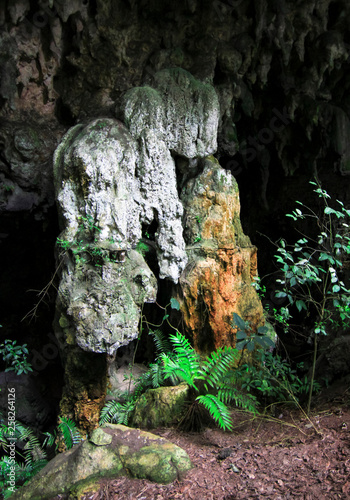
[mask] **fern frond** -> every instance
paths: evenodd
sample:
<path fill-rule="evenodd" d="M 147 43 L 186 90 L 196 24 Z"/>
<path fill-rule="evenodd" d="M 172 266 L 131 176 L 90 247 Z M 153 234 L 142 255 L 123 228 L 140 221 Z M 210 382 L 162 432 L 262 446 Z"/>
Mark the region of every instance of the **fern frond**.
<path fill-rule="evenodd" d="M 163 363 L 163 367 L 164 375 L 165 379 L 172 378 L 170 379 L 176 378 L 187 383 L 190 386 L 197 390 L 198 390 L 195 384 L 195 380 L 199 378 L 198 373 L 199 375 L 199 363 L 193 359 L 179 358 L 174 358 L 174 359 L 163 353 L 161 356 L 161 359 Z"/>
<path fill-rule="evenodd" d="M 26 480 L 28 481 L 32 476 L 37 474 L 40 470 L 46 466 L 48 462 L 48 460 L 44 458 L 43 458 L 34 462 L 31 466 L 31 472 L 30 477 Z"/>
<path fill-rule="evenodd" d="M 113 400 L 107 402 L 101 411 L 99 425 L 101 426 L 107 422 L 121 424 L 127 426 L 130 415 L 134 409 L 135 405 L 135 401 L 133 400 L 128 401 L 122 404 L 122 403 Z"/>
<path fill-rule="evenodd" d="M 159 363 L 155 363 L 150 365 L 149 370 L 152 387 L 153 388 L 157 388 L 161 387 L 164 383 L 164 377 L 163 368 Z"/>
<path fill-rule="evenodd" d="M 170 339 L 173 345 L 173 349 L 177 355 L 174 358 L 174 363 L 177 362 L 182 371 L 186 371 L 186 377 L 185 381 L 192 379 L 191 385 L 193 385 L 193 380 L 202 378 L 202 373 L 199 356 L 186 337 L 177 330 L 175 334 L 170 335 Z M 170 359 L 169 355 L 167 359 Z M 162 357 L 163 360 L 166 359 Z"/>
<path fill-rule="evenodd" d="M 188 339 L 182 334 L 177 330 L 176 330 L 175 334 L 170 335 L 170 337 L 169 337 L 174 349 L 178 356 L 184 356 L 196 354 Z"/>
<path fill-rule="evenodd" d="M 82 437 L 78 430 L 74 421 L 66 417 L 60 417 L 60 421 L 58 425 L 58 429 L 61 433 L 63 437 L 64 442 L 67 448 L 67 449 L 71 449 L 75 445 L 82 441 Z"/>
<path fill-rule="evenodd" d="M 217 396 L 210 394 L 205 395 L 201 395 L 196 398 L 209 412 L 212 417 L 220 427 L 224 430 L 232 430 L 232 423 L 229 409 Z"/>
<path fill-rule="evenodd" d="M 167 353 L 171 352 L 172 348 L 172 347 L 171 343 L 169 339 L 161 330 L 158 329 L 154 331 L 150 329 L 149 334 L 153 337 L 157 353 L 159 355 L 163 353 Z"/>
<path fill-rule="evenodd" d="M 47 431 L 42 433 L 46 436 L 45 438 L 42 446 L 45 448 L 45 447 L 49 448 L 53 446 L 55 442 L 56 437 L 56 433 L 55 431 L 52 435 L 51 433 Z"/>
<path fill-rule="evenodd" d="M 206 375 L 206 383 L 212 387 L 219 385 L 223 380 L 227 373 L 233 366 L 237 358 L 237 350 L 228 346 L 226 346 L 211 353 L 206 359 L 203 364 L 203 371 Z"/>
<path fill-rule="evenodd" d="M 217 398 L 225 404 L 230 404 L 228 403 L 234 402 L 236 406 L 240 407 L 250 412 L 255 413 L 257 412 L 257 398 L 251 394 L 245 394 L 233 387 L 226 387 L 224 386 L 218 390 Z"/>

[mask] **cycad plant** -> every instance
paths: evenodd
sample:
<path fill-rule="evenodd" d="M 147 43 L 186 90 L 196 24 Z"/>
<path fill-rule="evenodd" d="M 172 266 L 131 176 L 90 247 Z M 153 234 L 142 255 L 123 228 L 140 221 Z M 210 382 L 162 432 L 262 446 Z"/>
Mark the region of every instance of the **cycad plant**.
<path fill-rule="evenodd" d="M 108 422 L 125 425 L 127 425 L 134 410 L 137 399 L 149 388 L 157 388 L 165 385 L 165 377 L 163 367 L 159 357 L 164 353 L 170 352 L 172 348 L 171 344 L 166 336 L 159 328 L 155 330 L 149 330 L 149 334 L 153 337 L 157 354 L 155 362 L 150 364 L 148 370 L 137 380 L 134 391 L 130 393 L 130 386 L 128 391 L 121 396 L 124 402 L 113 400 L 107 401 L 101 411 L 99 423 L 100 426 Z M 172 383 L 177 383 L 174 379 Z"/>
<path fill-rule="evenodd" d="M 228 404 L 233 403 L 251 412 L 256 412 L 256 398 L 249 394 L 244 394 L 235 387 L 235 365 L 239 351 L 231 347 L 225 346 L 212 353 L 202 360 L 200 356 L 194 349 L 184 335 L 177 331 L 170 338 L 175 355 L 162 353 L 161 358 L 165 378 L 176 378 L 187 383 L 198 395 L 195 399 L 195 404 L 203 405 L 220 428 L 227 430 L 232 430 L 232 422 Z"/>

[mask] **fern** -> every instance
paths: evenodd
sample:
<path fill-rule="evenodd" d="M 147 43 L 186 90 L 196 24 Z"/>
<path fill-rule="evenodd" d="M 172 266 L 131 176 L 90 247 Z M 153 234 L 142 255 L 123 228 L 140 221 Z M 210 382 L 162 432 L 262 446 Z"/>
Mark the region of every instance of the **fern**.
<path fill-rule="evenodd" d="M 122 403 L 113 400 L 107 402 L 101 411 L 99 425 L 101 426 L 106 423 L 109 422 L 118 424 L 127 425 L 130 415 L 134 409 L 136 401 L 132 400 Z"/>
<path fill-rule="evenodd" d="M 30 428 L 24 425 L 20 421 L 15 421 L 15 433 L 13 436 L 12 432 L 5 423 L 4 415 L 0 411 L 0 447 L 7 451 L 9 444 L 9 438 L 15 438 L 17 443 L 24 443 L 22 455 L 16 446 L 16 451 L 15 462 L 7 456 L 0 458 L 0 489 L 3 491 L 4 499 L 9 498 L 12 492 L 8 487 L 8 476 L 15 466 L 15 471 L 16 483 L 18 486 L 25 483 L 47 464 L 47 458 L 46 453 L 43 449 L 38 438 Z"/>
<path fill-rule="evenodd" d="M 78 430 L 74 421 L 66 417 L 61 417 L 58 426 L 58 430 L 62 435 L 65 445 L 67 449 L 71 449 L 75 445 L 82 441 L 82 437 Z"/>
<path fill-rule="evenodd" d="M 164 370 L 165 378 L 169 378 L 176 377 L 184 381 L 193 388 L 197 390 L 195 383 L 195 380 L 203 379 L 200 363 L 200 357 L 192 347 L 187 339 L 177 330 L 176 334 L 170 336 L 176 356 L 174 358 L 164 353 L 161 355 L 161 359 L 164 365 L 163 370 Z"/>
<path fill-rule="evenodd" d="M 171 343 L 164 333 L 159 329 L 158 329 L 154 331 L 150 329 L 149 333 L 153 338 L 158 355 L 160 355 L 163 353 L 167 353 L 171 352 L 172 348 L 172 344 Z"/>
<path fill-rule="evenodd" d="M 229 409 L 227 405 L 233 402 L 237 405 L 251 412 L 256 412 L 256 400 L 253 396 L 243 394 L 234 387 L 235 380 L 232 374 L 238 355 L 238 350 L 228 346 L 221 348 L 207 356 L 201 364 L 199 356 L 186 338 L 177 330 L 175 335 L 171 335 L 170 339 L 174 346 L 175 356 L 173 357 L 167 354 L 162 354 L 161 359 L 164 365 L 163 369 L 165 374 L 165 378 L 176 376 L 185 382 L 199 393 L 198 382 L 202 380 L 204 388 L 207 394 L 197 396 L 196 400 L 208 410 L 211 416 L 220 427 L 225 430 L 230 430 L 232 426 Z"/>
<path fill-rule="evenodd" d="M 226 347 L 218 349 L 219 350 L 210 354 L 206 359 L 203 364 L 203 371 L 206 375 L 205 384 L 207 390 L 207 384 L 212 388 L 216 386 L 221 382 L 223 378 L 227 373 L 229 369 L 233 367 L 235 362 L 237 358 L 237 350 L 231 347 Z"/>
<path fill-rule="evenodd" d="M 205 406 L 213 418 L 217 423 L 222 430 L 232 430 L 232 423 L 229 410 L 227 406 L 216 396 L 212 394 L 208 394 L 204 395 L 200 395 L 195 399 Z"/>
<path fill-rule="evenodd" d="M 158 353 L 157 362 L 150 365 L 149 370 L 141 376 L 137 384 L 133 396 L 127 395 L 124 403 L 113 401 L 108 401 L 100 413 L 100 426 L 109 421 L 127 425 L 130 415 L 134 409 L 138 397 L 148 388 L 156 388 L 162 386 L 165 380 L 170 380 L 174 383 L 185 382 L 198 394 L 201 386 L 207 393 L 196 397 L 194 409 L 201 405 L 208 410 L 210 415 L 221 428 L 229 431 L 232 427 L 228 405 L 233 403 L 251 412 L 256 412 L 256 399 L 251 395 L 242 394 L 235 386 L 234 368 L 238 355 L 238 351 L 231 347 L 223 347 L 212 353 L 202 361 L 199 355 L 191 345 L 188 339 L 177 330 L 167 340 L 160 330 L 150 331 L 154 339 Z M 169 351 L 169 340 L 173 348 L 173 352 Z M 203 382 L 200 387 L 199 382 Z"/>
<path fill-rule="evenodd" d="M 244 394 L 232 386 L 224 386 L 218 390 L 218 396 L 219 400 L 225 404 L 229 404 L 234 402 L 236 406 L 240 407 L 250 412 L 255 413 L 257 408 L 257 398 L 251 394 Z"/>

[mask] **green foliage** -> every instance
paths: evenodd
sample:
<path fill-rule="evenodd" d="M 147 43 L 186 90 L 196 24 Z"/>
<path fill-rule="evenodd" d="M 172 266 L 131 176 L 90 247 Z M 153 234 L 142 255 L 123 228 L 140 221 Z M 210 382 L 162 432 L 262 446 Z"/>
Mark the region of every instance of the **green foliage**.
<path fill-rule="evenodd" d="M 148 253 L 150 249 L 148 244 L 141 240 L 137 243 L 135 250 L 139 253 L 144 257 Z"/>
<path fill-rule="evenodd" d="M 4 499 L 10 498 L 13 492 L 8 485 L 9 475 L 13 470 L 16 483 L 16 489 L 26 483 L 48 463 L 47 453 L 45 449 L 53 446 L 58 432 L 61 436 L 66 448 L 69 449 L 82 440 L 82 438 L 73 421 L 64 417 L 60 418 L 60 422 L 57 430 L 52 434 L 48 432 L 43 433 L 45 438 L 42 443 L 32 429 L 16 420 L 11 428 L 0 411 L 0 453 L 2 449 L 0 460 L 0 490 L 4 492 Z M 15 453 L 9 453 L 10 447 L 14 443 L 16 444 Z"/>
<path fill-rule="evenodd" d="M 350 212 L 341 201 L 337 200 L 337 208 L 330 207 L 330 195 L 320 187 L 320 183 L 310 182 L 317 188 L 313 190 L 323 202 L 323 215 L 319 216 L 310 208 L 300 202 L 296 202 L 301 207 L 286 215 L 296 222 L 307 218 L 314 223 L 317 230 L 317 236 L 312 238 L 303 235 L 295 244 L 288 245 L 284 240 L 280 240 L 277 250 L 276 258 L 282 277 L 276 281 L 280 287 L 276 294 L 276 298 L 285 298 L 289 304 L 285 307 L 286 317 L 292 318 L 292 307 L 306 319 L 310 317 L 314 317 L 314 325 L 311 332 L 314 342 L 314 350 L 313 367 L 310 384 L 308 412 L 310 408 L 317 352 L 318 335 L 327 335 L 331 327 L 336 324 L 346 326 L 350 319 L 350 289 L 341 278 L 343 262 L 349 259 L 350 249 L 350 238 L 349 234 Z"/>
<path fill-rule="evenodd" d="M 101 410 L 99 424 L 100 426 L 108 422 L 127 425 L 134 410 L 137 399 L 149 388 L 157 388 L 165 385 L 165 376 L 160 359 L 162 353 L 171 351 L 172 346 L 168 339 L 160 329 L 150 330 L 149 333 L 153 338 L 157 353 L 157 357 L 155 363 L 150 363 L 148 370 L 139 377 L 136 383 L 135 388 L 133 393 L 127 392 L 121 396 L 124 402 L 113 400 L 107 402 Z M 172 383 L 176 383 L 175 378 Z"/>
<path fill-rule="evenodd" d="M 282 307 L 278 308 L 274 307 L 271 308 L 268 302 L 264 304 L 264 313 L 270 323 L 275 327 L 278 325 L 286 334 L 290 328 L 290 324 L 289 322 L 292 317 L 289 311 L 288 307 Z M 254 277 L 252 285 L 258 293 L 262 302 L 266 297 L 266 286 L 261 283 L 261 277 Z"/>
<path fill-rule="evenodd" d="M 60 417 L 58 425 L 58 433 L 62 435 L 63 441 L 67 449 L 71 449 L 75 445 L 82 441 L 82 437 L 76 426 L 75 422 L 73 420 L 66 417 Z"/>
<path fill-rule="evenodd" d="M 237 313 L 233 313 L 233 319 L 231 325 L 237 329 L 236 334 L 236 347 L 238 350 L 242 350 L 246 348 L 251 353 L 255 348 L 257 344 L 264 349 L 273 348 L 275 347 L 275 343 L 273 341 L 270 337 L 266 335 L 268 332 L 268 328 L 264 326 L 258 328 L 256 334 L 252 329 L 249 323 L 244 321 Z"/>
<path fill-rule="evenodd" d="M 0 414 L 0 451 L 2 450 L 0 461 L 0 488 L 4 493 L 5 499 L 9 498 L 13 491 L 8 482 L 10 475 L 13 471 L 16 482 L 15 489 L 26 482 L 47 464 L 47 456 L 38 438 L 30 428 L 17 421 L 14 421 L 14 426 L 8 427 L 7 420 L 1 412 Z M 13 453 L 13 447 L 10 455 L 10 446 L 16 443 L 15 453 Z"/>
<path fill-rule="evenodd" d="M 277 280 L 281 288 L 275 295 L 279 298 L 286 298 L 290 306 L 294 305 L 299 312 L 309 316 L 311 310 L 317 314 L 313 334 L 327 334 L 326 325 L 329 319 L 339 314 L 342 321 L 350 320 L 350 290 L 340 278 L 343 262 L 350 253 L 350 240 L 349 233 L 350 211 L 345 208 L 342 202 L 336 201 L 341 207 L 337 210 L 329 206 L 330 195 L 317 184 L 312 182 L 310 183 L 318 187 L 314 191 L 324 202 L 323 217 L 320 217 L 308 207 L 299 202 L 304 211 L 298 209 L 287 215 L 294 220 L 310 218 L 319 229 L 316 239 L 302 237 L 293 245 L 288 245 L 283 239 L 278 244 L 276 259 L 280 266 L 283 277 Z"/>
<path fill-rule="evenodd" d="M 237 359 L 238 351 L 230 347 L 221 348 L 212 353 L 203 360 L 199 356 L 190 344 L 188 340 L 178 331 L 169 337 L 174 347 L 175 356 L 163 353 L 161 357 L 164 367 L 165 378 L 170 378 L 177 377 L 180 381 L 184 381 L 197 392 L 201 392 L 200 382 L 204 390 L 205 394 L 199 394 L 195 399 L 207 409 L 214 420 L 224 430 L 232 430 L 232 425 L 230 411 L 227 405 L 233 402 L 237 405 L 250 411 L 256 411 L 256 401 L 254 396 L 250 395 L 243 395 L 232 383 L 232 374 L 234 370 L 234 365 Z"/>
<path fill-rule="evenodd" d="M 113 400 L 107 402 L 104 406 L 101 411 L 99 423 L 100 426 L 108 422 L 118 424 L 127 425 L 130 417 L 133 411 L 135 406 L 136 398 L 133 397 L 124 403 Z"/>
<path fill-rule="evenodd" d="M 61 238 L 57 238 L 57 245 L 65 252 L 71 252 L 77 265 L 79 266 L 87 264 L 91 264 L 96 267 L 102 267 L 104 262 L 114 262 L 115 260 L 110 258 L 110 255 L 108 250 L 99 246 L 96 234 L 101 233 L 101 228 L 98 227 L 91 215 L 87 215 L 86 217 L 80 217 L 80 222 L 78 228 L 76 240 L 71 241 Z M 114 243 L 113 239 L 110 243 Z"/>
<path fill-rule="evenodd" d="M 33 371 L 32 367 L 28 360 L 28 354 L 27 344 L 20 345 L 16 345 L 16 341 L 6 339 L 3 344 L 0 344 L 0 353 L 6 365 L 5 371 L 14 371 L 18 375 L 24 373 L 26 374 Z"/>
<path fill-rule="evenodd" d="M 246 363 L 237 368 L 236 375 L 237 381 L 244 390 L 258 395 L 259 393 L 264 399 L 273 403 L 280 402 L 289 402 L 298 403 L 306 396 L 310 389 L 310 382 L 306 375 L 301 379 L 298 375 L 298 370 L 303 368 L 301 362 L 294 370 L 286 360 L 282 359 L 279 355 L 266 352 L 260 350 L 256 354 L 256 358 L 255 363 L 251 364 Z M 319 391 L 320 385 L 315 383 L 313 388 L 314 392 Z"/>

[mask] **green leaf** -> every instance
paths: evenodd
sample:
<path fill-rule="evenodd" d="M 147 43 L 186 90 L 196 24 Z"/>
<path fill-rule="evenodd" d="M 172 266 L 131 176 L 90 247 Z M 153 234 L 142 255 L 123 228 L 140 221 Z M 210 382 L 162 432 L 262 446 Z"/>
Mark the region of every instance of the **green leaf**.
<path fill-rule="evenodd" d="M 307 307 L 304 301 L 302 300 L 296 300 L 296 302 L 295 303 L 298 310 L 300 312 L 303 310 L 301 309 L 307 310 Z"/>
<path fill-rule="evenodd" d="M 254 346 L 255 347 L 253 342 L 251 341 L 250 340 L 247 344 L 247 348 L 249 352 L 251 352 L 254 350 Z"/>
<path fill-rule="evenodd" d="M 246 323 L 237 313 L 233 313 L 233 322 L 239 329 L 244 331 L 245 329 L 246 331 L 247 327 Z"/>
<path fill-rule="evenodd" d="M 247 342 L 243 340 L 244 341 L 237 342 L 236 344 L 236 348 L 239 350 L 241 350 L 246 346 Z"/>
<path fill-rule="evenodd" d="M 170 305 L 172 309 L 176 310 L 180 310 L 180 305 L 178 301 L 174 298 L 171 298 L 170 301 Z"/>
<path fill-rule="evenodd" d="M 220 427 L 224 430 L 232 430 L 232 423 L 229 410 L 225 404 L 216 396 L 211 394 L 207 394 L 205 395 L 201 395 L 196 398 L 199 402 L 205 406 L 211 415 Z"/>
<path fill-rule="evenodd" d="M 238 331 L 236 334 L 236 339 L 239 340 L 245 340 L 247 338 L 247 334 L 246 333 L 242 331 Z"/>
<path fill-rule="evenodd" d="M 258 337 L 256 338 L 257 342 L 264 348 L 271 348 L 275 347 L 275 342 L 269 337 L 265 336 L 260 338 Z"/>

